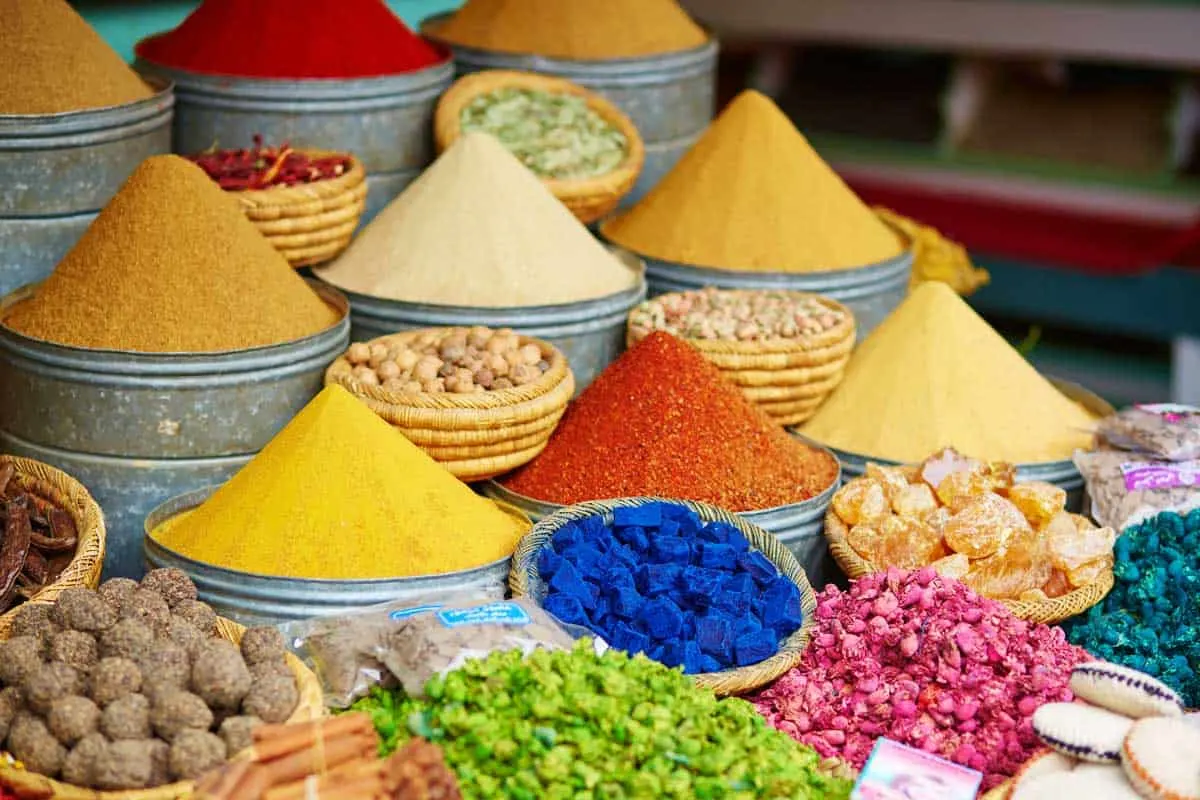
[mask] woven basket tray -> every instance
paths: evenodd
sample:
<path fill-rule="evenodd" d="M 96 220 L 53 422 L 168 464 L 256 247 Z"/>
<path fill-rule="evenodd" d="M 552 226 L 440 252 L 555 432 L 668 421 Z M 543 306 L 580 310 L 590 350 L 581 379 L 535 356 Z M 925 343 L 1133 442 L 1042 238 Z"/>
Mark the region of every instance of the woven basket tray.
<path fill-rule="evenodd" d="M 800 589 L 803 625 L 782 643 L 776 654 L 759 663 L 737 669 L 691 676 L 699 686 L 712 689 L 717 695 L 724 696 L 746 693 L 770 683 L 798 664 L 808 644 L 815 621 L 816 597 L 808 578 L 793 554 L 773 535 L 747 522 L 741 517 L 710 505 L 682 500 L 668 500 L 694 511 L 702 520 L 724 522 L 734 526 L 746 537 L 752 547 L 762 552 L 790 580 Z M 585 502 L 564 508 L 541 520 L 519 542 L 514 554 L 509 579 L 509 587 L 515 597 L 528 596 L 540 603 L 546 589 L 537 570 L 537 555 L 542 548 L 547 547 L 556 531 L 567 523 L 603 513 L 611 522 L 611 510 L 618 507 L 633 507 L 663 500 L 643 497 Z"/>
<path fill-rule="evenodd" d="M 297 268 L 320 263 L 332 259 L 347 247 L 365 209 L 367 190 L 365 168 L 356 158 L 350 156 L 350 168 L 341 176 L 313 183 L 271 187 L 266 189 L 232 192 L 246 215 L 266 238 Z M 314 158 L 338 155 L 329 151 L 305 150 L 303 154 Z"/>
<path fill-rule="evenodd" d="M 852 311 L 837 301 L 820 295 L 792 291 L 797 299 L 815 299 L 826 308 L 844 314 L 843 320 L 831 329 L 811 336 L 761 341 L 735 341 L 689 338 L 684 339 L 721 370 L 726 378 L 742 388 L 744 394 L 780 424 L 786 426 L 797 425 L 809 419 L 840 383 L 856 339 L 856 325 Z M 631 325 L 636 308 L 630 314 L 626 332 L 627 346 L 631 347 L 647 335 Z M 722 290 L 727 294 L 751 294 L 754 290 Z M 662 296 L 645 302 L 642 306 L 661 302 Z"/>
<path fill-rule="evenodd" d="M 1102 600 L 1113 587 L 1114 578 L 1110 568 L 1096 582 L 1076 589 L 1063 596 L 1042 601 L 998 600 L 1018 617 L 1034 623 L 1052 624 L 1059 622 L 1082 613 Z M 862 558 L 849 544 L 847 527 L 831 507 L 826 513 L 824 532 L 833 558 L 848 578 L 854 579 L 879 571 L 872 563 Z"/>
<path fill-rule="evenodd" d="M 94 589 L 98 584 L 103 565 L 106 539 L 105 523 L 100 507 L 83 486 L 64 472 L 37 461 L 0 454 L 0 468 L 11 463 L 15 468 L 14 481 L 25 490 L 39 498 L 50 502 L 70 515 L 76 527 L 78 538 L 75 556 L 56 581 L 31 597 L 26 603 L 51 604 L 65 588 L 84 586 Z M 0 639 L 6 639 L 14 617 L 21 604 L 0 617 Z"/>
<path fill-rule="evenodd" d="M 194 782 L 188 781 L 165 785 L 151 789 L 120 791 L 101 791 L 73 786 L 22 770 L 0 766 L 0 786 L 9 786 L 22 798 L 55 798 L 59 800 L 179 800 L 192 797 Z M 316 676 L 294 656 L 288 652 L 286 657 L 288 665 L 296 679 L 299 692 L 299 703 L 288 722 L 301 722 L 324 716 L 325 710 L 322 689 Z M 222 638 L 237 644 L 246 630 L 243 626 L 223 618 L 218 618 L 218 630 Z"/>
<path fill-rule="evenodd" d="M 458 79 L 440 99 L 435 112 L 434 133 L 438 152 L 445 151 L 461 134 L 461 113 L 477 96 L 503 88 L 512 87 L 554 94 L 569 94 L 585 98 L 588 106 L 621 132 L 629 144 L 625 160 L 609 173 L 589 178 L 569 179 L 542 178 L 543 183 L 583 224 L 590 224 L 611 213 L 636 184 L 645 160 L 645 148 L 640 134 L 630 119 L 613 104 L 596 93 L 564 79 L 533 73 L 505 70 L 489 70 L 468 75 Z"/>
<path fill-rule="evenodd" d="M 560 420 L 575 390 L 575 381 L 564 354 L 546 341 L 521 335 L 521 344 L 536 344 L 548 358 L 549 368 L 539 379 L 524 386 L 467 395 L 448 393 L 398 393 L 363 384 L 352 376 L 352 366 L 343 354 L 326 370 L 325 385 L 338 384 L 354 394 L 372 410 L 463 481 L 477 481 L 503 474 L 527 463 L 540 453 Z M 434 329 L 445 334 L 467 331 L 466 327 L 413 330 L 374 339 L 369 344 L 400 345 Z"/>

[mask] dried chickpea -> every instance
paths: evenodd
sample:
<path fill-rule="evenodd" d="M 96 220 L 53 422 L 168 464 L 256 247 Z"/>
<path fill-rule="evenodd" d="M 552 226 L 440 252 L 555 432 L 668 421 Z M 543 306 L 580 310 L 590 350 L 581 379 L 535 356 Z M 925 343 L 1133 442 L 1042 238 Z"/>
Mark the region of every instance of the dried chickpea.
<path fill-rule="evenodd" d="M 347 359 L 351 364 L 356 366 L 367 362 L 370 358 L 370 349 L 368 345 L 364 343 L 354 343 L 349 348 L 346 354 Z"/>

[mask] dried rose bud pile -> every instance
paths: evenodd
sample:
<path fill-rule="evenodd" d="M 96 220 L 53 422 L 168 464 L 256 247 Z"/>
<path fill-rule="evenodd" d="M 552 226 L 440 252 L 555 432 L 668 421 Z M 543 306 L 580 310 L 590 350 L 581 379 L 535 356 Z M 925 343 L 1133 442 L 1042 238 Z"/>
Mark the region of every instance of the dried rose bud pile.
<path fill-rule="evenodd" d="M 887 737 L 984 772 L 984 788 L 992 788 L 1010 777 L 1041 745 L 1031 726 L 1031 714 L 1044 703 L 1074 699 L 1067 685 L 1074 665 L 1091 659 L 1086 652 L 1067 643 L 1063 630 L 1021 621 L 996 602 L 979 597 L 961 583 L 941 577 L 929 567 L 912 573 L 893 569 L 857 580 L 847 593 L 832 586 L 820 593 L 812 642 L 801 664 L 751 700 L 771 724 L 828 757 L 839 757 L 862 769 L 877 737 Z"/>
<path fill-rule="evenodd" d="M 485 327 L 474 327 L 469 330 L 429 331 L 407 341 L 388 344 L 381 342 L 352 344 L 345 356 L 352 366 L 352 376 L 361 383 L 397 392 L 449 392 L 464 394 L 511 388 L 534 382 L 548 370 L 551 354 L 533 342 L 522 343 L 521 337 L 510 329 L 493 330 Z"/>
<path fill-rule="evenodd" d="M 253 136 L 253 147 L 249 149 L 229 150 L 214 149 L 187 157 L 203 169 L 225 191 L 259 190 L 275 186 L 290 186 L 317 182 L 341 176 L 349 170 L 351 162 L 349 156 L 337 155 L 313 158 L 294 150 L 286 143 L 277 148 L 265 146 L 261 136 Z"/>
<path fill-rule="evenodd" d="M 819 297 L 801 292 L 762 290 L 758 292 L 708 289 L 668 294 L 643 303 L 632 311 L 630 317 L 631 332 L 639 339 L 658 329 L 686 339 L 757 341 L 773 339 L 790 339 L 814 335 L 833 328 L 845 320 L 845 313 L 823 304 Z"/>

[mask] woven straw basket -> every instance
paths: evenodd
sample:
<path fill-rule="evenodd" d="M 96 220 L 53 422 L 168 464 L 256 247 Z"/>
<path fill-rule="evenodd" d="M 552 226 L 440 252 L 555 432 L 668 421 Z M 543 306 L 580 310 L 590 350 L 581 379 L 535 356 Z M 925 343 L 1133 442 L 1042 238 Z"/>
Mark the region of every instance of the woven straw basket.
<path fill-rule="evenodd" d="M 998 600 L 1016 616 L 1034 623 L 1053 624 L 1082 613 L 1102 600 L 1113 587 L 1114 578 L 1110 568 L 1095 582 L 1076 589 L 1063 596 L 1042 601 Z M 848 543 L 849 529 L 831 507 L 826 514 L 824 531 L 833 558 L 848 578 L 854 579 L 879 571 L 873 564 L 860 556 Z"/>
<path fill-rule="evenodd" d="M 630 119 L 613 104 L 596 93 L 564 79 L 533 73 L 505 70 L 489 70 L 466 75 L 455 82 L 439 101 L 434 117 L 434 132 L 438 152 L 446 151 L 461 134 L 461 116 L 463 111 L 477 96 L 504 88 L 519 88 L 552 94 L 568 94 L 585 98 L 588 106 L 621 132 L 629 145 L 625 160 L 612 171 L 595 177 L 572 179 L 543 178 L 543 183 L 583 224 L 590 224 L 611 213 L 635 185 L 644 165 L 645 149 L 640 133 Z"/>
<path fill-rule="evenodd" d="M 194 783 L 189 781 L 165 785 L 151 789 L 122 791 L 101 791 L 72 786 L 23 770 L 0 766 L 0 786 L 9 786 L 22 798 L 54 798 L 58 800 L 179 800 L 192 797 Z M 296 723 L 311 720 L 325 715 L 323 693 L 317 677 L 294 656 L 288 652 L 286 657 L 288 665 L 296 679 L 299 692 L 299 704 L 288 721 Z M 223 618 L 218 618 L 218 629 L 221 637 L 236 644 L 240 641 L 245 630 L 243 626 Z"/>
<path fill-rule="evenodd" d="M 808 578 L 793 554 L 773 535 L 734 514 L 710 505 L 690 501 L 643 497 L 593 501 L 566 507 L 541 520 L 519 542 L 514 554 L 509 579 L 509 587 L 515 597 L 528 596 L 540 603 L 545 594 L 545 586 L 538 572 L 537 557 L 541 549 L 548 547 L 554 534 L 566 524 L 600 514 L 611 522 L 612 508 L 635 507 L 654 502 L 668 502 L 686 507 L 706 521 L 724 522 L 734 526 L 745 536 L 753 548 L 762 552 L 800 590 L 803 615 L 803 625 L 782 643 L 776 654 L 757 664 L 722 672 L 692 675 L 696 684 L 723 696 L 746 693 L 772 682 L 799 663 L 808 644 L 815 623 L 816 597 Z"/>
<path fill-rule="evenodd" d="M 335 257 L 347 247 L 365 209 L 367 187 L 365 169 L 359 160 L 350 155 L 350 168 L 338 177 L 312 183 L 233 192 L 247 217 L 290 263 L 296 268 L 322 263 Z M 328 151 L 304 150 L 304 155 L 315 158 L 339 155 Z"/>
<path fill-rule="evenodd" d="M 534 344 L 541 349 L 550 367 L 538 380 L 523 386 L 471 394 L 438 393 L 399 393 L 364 384 L 353 377 L 351 364 L 343 354 L 326 370 L 325 385 L 337 384 L 351 392 L 372 410 L 463 481 L 477 481 L 501 475 L 527 463 L 542 451 L 565 411 L 575 389 L 575 379 L 564 355 L 549 342 L 521 335 L 520 344 Z M 368 344 L 401 345 L 433 330 L 445 335 L 468 332 L 467 328 L 416 329 L 375 339 Z"/>
<path fill-rule="evenodd" d="M 0 455 L 0 468 L 11 463 L 15 468 L 13 480 L 24 490 L 60 508 L 70 515 L 76 527 L 78 538 L 75 556 L 56 581 L 31 597 L 26 603 L 51 604 L 65 588 L 84 586 L 94 589 L 98 584 L 103 565 L 106 539 L 105 524 L 100 507 L 83 486 L 64 472 L 37 461 L 16 457 Z M 0 617 L 0 639 L 6 638 L 19 605 Z"/>
<path fill-rule="evenodd" d="M 782 426 L 797 425 L 809 419 L 840 383 L 856 339 L 856 324 L 851 310 L 832 298 L 797 291 L 791 292 L 797 300 L 812 299 L 830 310 L 843 313 L 842 321 L 830 329 L 814 335 L 795 338 L 758 341 L 738 341 L 686 338 L 687 342 L 698 350 L 747 396 Z M 638 309 L 659 303 L 669 294 L 648 301 L 631 312 L 627 326 L 627 345 L 631 347 L 651 332 L 637 330 L 631 323 Z M 753 290 L 721 290 L 721 294 L 736 295 L 754 294 Z"/>

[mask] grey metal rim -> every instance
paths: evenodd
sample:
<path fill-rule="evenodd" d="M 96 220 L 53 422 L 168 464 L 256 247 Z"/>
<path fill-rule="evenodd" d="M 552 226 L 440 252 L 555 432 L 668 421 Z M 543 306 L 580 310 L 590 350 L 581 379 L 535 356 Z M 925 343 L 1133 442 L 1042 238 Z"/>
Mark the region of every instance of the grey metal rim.
<path fill-rule="evenodd" d="M 155 91 L 150 97 L 130 103 L 107 107 L 44 115 L 0 115 L 0 151 L 13 150 L 19 151 L 49 149 L 96 144 L 129 137 L 157 128 L 172 111 L 175 102 L 173 82 L 162 78 L 143 78 Z"/>

